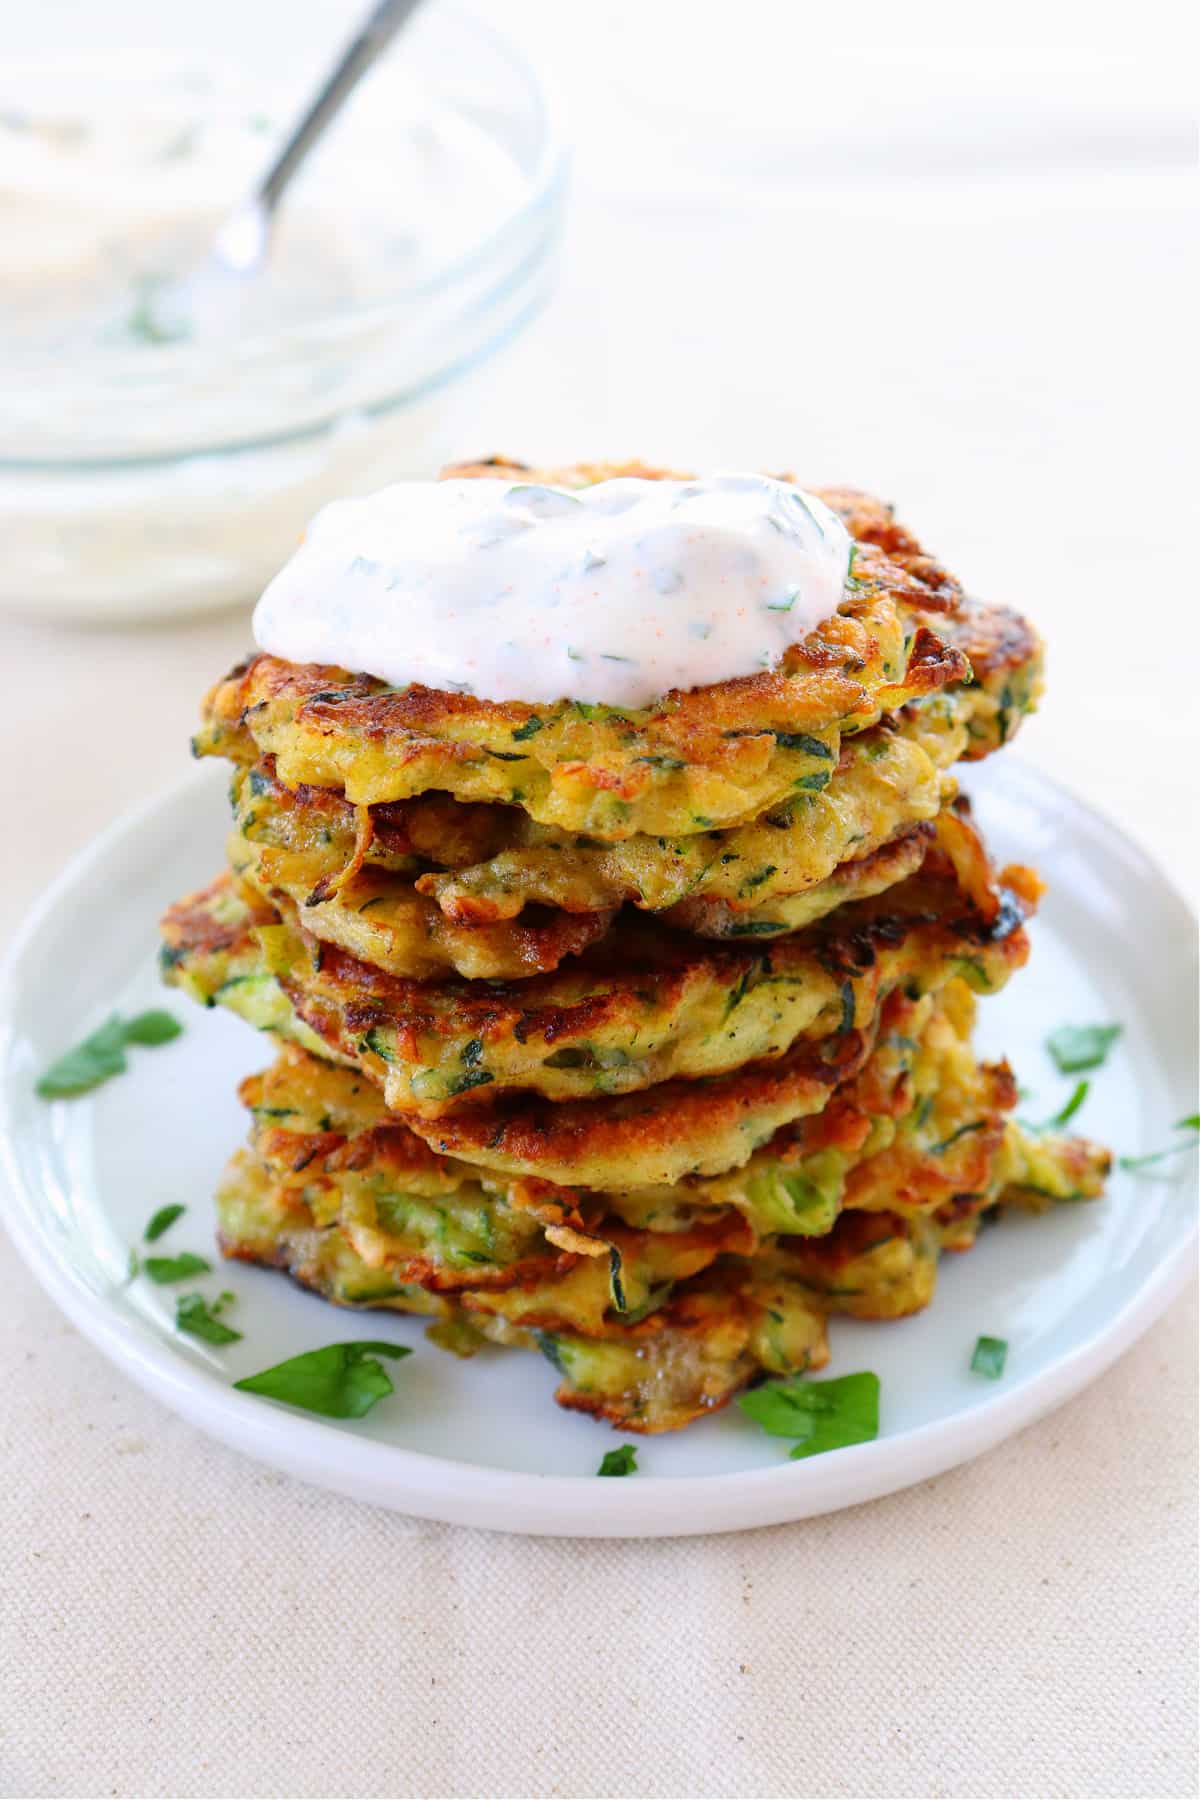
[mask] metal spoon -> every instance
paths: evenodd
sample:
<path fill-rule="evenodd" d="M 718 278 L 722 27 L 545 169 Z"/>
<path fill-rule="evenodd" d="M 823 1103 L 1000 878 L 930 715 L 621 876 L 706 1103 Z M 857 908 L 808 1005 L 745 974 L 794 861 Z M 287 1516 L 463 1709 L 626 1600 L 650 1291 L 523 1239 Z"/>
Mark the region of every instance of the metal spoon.
<path fill-rule="evenodd" d="M 152 299 L 155 333 L 165 342 L 189 335 L 201 314 L 207 325 L 226 320 L 236 308 L 245 283 L 259 273 L 266 260 L 275 213 L 290 182 L 360 81 L 419 5 L 422 0 L 379 0 L 287 137 L 277 156 L 251 192 L 219 225 L 205 259 L 190 273 L 164 285 Z"/>

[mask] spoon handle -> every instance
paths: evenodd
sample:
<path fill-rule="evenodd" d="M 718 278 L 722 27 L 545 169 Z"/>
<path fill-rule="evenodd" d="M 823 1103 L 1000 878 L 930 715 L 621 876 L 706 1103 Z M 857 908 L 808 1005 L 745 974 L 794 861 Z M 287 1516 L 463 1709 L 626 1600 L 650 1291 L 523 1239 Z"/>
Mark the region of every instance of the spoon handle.
<path fill-rule="evenodd" d="M 421 0 L 379 0 L 317 94 L 295 126 L 269 169 L 259 182 L 254 196 L 270 215 L 298 167 L 331 122 L 364 73 L 373 64 L 418 5 Z"/>

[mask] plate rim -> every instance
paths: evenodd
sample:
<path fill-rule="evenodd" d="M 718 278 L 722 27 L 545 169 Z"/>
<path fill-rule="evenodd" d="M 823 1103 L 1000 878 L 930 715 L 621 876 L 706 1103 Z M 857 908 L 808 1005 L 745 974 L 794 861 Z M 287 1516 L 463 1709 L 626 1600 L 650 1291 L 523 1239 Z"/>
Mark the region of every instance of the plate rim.
<path fill-rule="evenodd" d="M 985 1452 L 1070 1399 L 1128 1349 L 1184 1288 L 1196 1262 L 1197 1229 L 1194 1222 L 1109 1319 L 1037 1373 L 959 1413 L 825 1457 L 729 1473 L 639 1477 L 634 1483 L 596 1489 L 593 1474 L 553 1475 L 502 1469 L 366 1438 L 242 1393 L 91 1294 L 74 1276 L 39 1223 L 39 1202 L 20 1169 L 7 1077 L 0 1089 L 0 1216 L 31 1273 L 87 1340 L 155 1398 L 228 1447 L 318 1486 L 424 1519 L 518 1534 L 591 1538 L 673 1537 L 750 1529 L 806 1518 L 871 1500 L 930 1479 Z M 93 865 L 181 807 L 216 778 L 207 768 L 191 770 L 162 791 L 117 817 L 69 860 L 30 910 L 0 965 L 0 1064 L 7 1076 L 13 1033 L 13 999 L 20 966 L 37 936 Z M 1057 795 L 1123 860 L 1150 879 L 1193 931 L 1196 916 L 1184 895 L 1148 852 L 1100 810 L 1023 758 L 1009 756 L 989 779 Z"/>

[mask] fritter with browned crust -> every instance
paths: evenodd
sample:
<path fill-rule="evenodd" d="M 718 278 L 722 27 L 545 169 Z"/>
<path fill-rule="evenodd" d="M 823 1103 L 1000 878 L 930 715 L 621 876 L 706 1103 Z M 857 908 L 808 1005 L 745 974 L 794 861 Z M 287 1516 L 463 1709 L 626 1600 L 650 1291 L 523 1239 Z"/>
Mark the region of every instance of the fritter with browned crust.
<path fill-rule="evenodd" d="M 978 835 L 963 818 L 955 826 L 979 859 L 980 890 L 973 895 L 943 849 L 928 848 L 921 871 L 883 894 L 840 909 L 808 930 L 761 945 L 701 943 L 626 914 L 602 942 L 552 974 L 517 983 L 414 982 L 391 977 L 308 936 L 286 902 L 275 925 L 233 916 L 225 884 L 172 909 L 164 923 L 171 980 L 244 1012 L 252 999 L 256 1022 L 263 974 L 272 975 L 295 1013 L 339 1059 L 353 1061 L 380 1084 L 393 1111 L 429 1121 L 475 1109 L 485 1087 L 488 1101 L 529 1092 L 560 1103 L 627 1095 L 676 1079 L 714 1076 L 859 1030 L 869 1030 L 884 995 L 898 985 L 925 992 L 960 971 L 983 990 L 998 986 L 1028 953 L 1021 921 L 1036 897 L 1036 881 L 1027 870 L 1006 870 L 1007 889 L 994 887 Z M 217 955 L 208 954 L 216 908 L 230 920 Z"/>
<path fill-rule="evenodd" d="M 978 1065 L 969 1046 L 974 1004 L 964 984 L 951 981 L 939 997 L 914 1001 L 898 991 L 887 1003 L 875 1049 L 860 1075 L 838 1087 L 822 1114 L 780 1132 L 738 1171 L 615 1195 L 508 1176 L 438 1155 L 385 1108 L 379 1092 L 364 1077 L 285 1046 L 271 1069 L 242 1083 L 241 1096 L 254 1118 L 248 1155 L 268 1174 L 280 1241 L 337 1226 L 357 1257 L 395 1281 L 440 1290 L 526 1286 L 565 1272 L 579 1257 L 609 1262 L 615 1230 L 679 1234 L 732 1232 L 721 1246 L 748 1255 L 768 1236 L 823 1235 L 844 1207 L 926 1212 L 987 1188 L 1000 1150 L 1011 1135 L 1010 1180 L 1015 1182 L 1020 1131 L 1005 1119 L 1016 1092 L 1006 1065 Z M 222 1224 L 235 1253 L 257 1254 L 232 1212 Z M 1071 1198 L 1077 1191 L 1051 1187 L 1046 1198 Z M 1042 1137 L 1029 1144 L 1051 1144 L 1061 1163 L 1061 1141 Z M 1027 1155 L 1022 1184 L 1038 1185 Z M 358 1299 L 332 1283 L 333 1298 Z"/>
<path fill-rule="evenodd" d="M 876 500 L 836 489 L 821 495 L 842 515 L 857 544 L 852 573 L 839 609 L 769 671 L 700 689 L 668 693 L 652 708 L 622 710 L 567 700 L 537 707 L 412 686 L 394 690 L 378 680 L 323 666 L 295 665 L 261 654 L 239 667 L 209 695 L 196 751 L 251 763 L 272 755 L 279 778 L 292 789 L 305 784 L 340 790 L 355 806 L 391 803 L 437 789 L 464 801 L 516 805 L 542 824 L 615 842 L 639 833 L 688 835 L 742 824 L 830 771 L 843 740 L 916 700 L 971 677 L 969 657 L 940 633 L 940 620 L 962 611 L 961 590 Z M 596 472 L 582 467 L 554 478 L 583 486 Z"/>
<path fill-rule="evenodd" d="M 916 865 L 915 829 L 933 819 L 952 788 L 944 771 L 964 750 L 981 695 L 969 688 L 846 742 L 833 774 L 741 828 L 669 839 L 639 835 L 614 845 L 576 837 L 535 823 L 517 808 L 459 804 L 439 796 L 357 810 L 329 789 L 286 789 L 270 761 L 235 772 L 232 788 L 236 830 L 229 847 L 230 864 L 267 897 L 292 901 L 313 933 L 392 973 L 420 978 L 445 970 L 492 979 L 547 970 L 601 935 L 608 920 L 584 922 L 578 915 L 612 912 L 623 900 L 649 911 L 665 911 L 669 923 L 709 936 L 772 936 L 798 929 L 846 900 L 882 890 Z M 554 909 L 524 918 L 525 931 L 511 925 L 531 905 Z"/>
<path fill-rule="evenodd" d="M 385 1110 L 368 1082 L 290 1049 L 241 1091 L 255 1119 L 250 1148 L 234 1157 L 218 1195 L 225 1254 L 278 1267 L 338 1304 L 383 1307 L 436 1316 L 452 1347 L 467 1350 L 486 1336 L 525 1343 L 533 1331 L 569 1380 L 561 1400 L 652 1431 L 683 1423 L 681 1397 L 664 1409 L 660 1379 L 673 1365 L 681 1330 L 700 1328 L 710 1373 L 717 1345 L 725 1345 L 725 1397 L 757 1371 L 817 1366 L 824 1349 L 823 1315 L 898 1318 L 929 1303 L 939 1248 L 967 1248 L 983 1211 L 998 1202 L 1039 1207 L 1100 1192 L 1109 1157 L 1087 1141 L 1029 1134 L 1004 1117 L 1016 1094 L 1007 1069 L 979 1067 L 969 1052 L 971 1002 L 961 984 L 951 984 L 943 1005 L 894 999 L 888 1031 L 867 1066 L 801 1134 L 782 1133 L 737 1175 L 642 1196 L 605 1195 L 499 1178 L 433 1154 Z M 655 1381 L 630 1383 L 630 1372 L 648 1361 Z M 628 1396 L 657 1395 L 648 1413 Z M 718 1389 L 703 1381 L 695 1391 L 713 1401 Z"/>

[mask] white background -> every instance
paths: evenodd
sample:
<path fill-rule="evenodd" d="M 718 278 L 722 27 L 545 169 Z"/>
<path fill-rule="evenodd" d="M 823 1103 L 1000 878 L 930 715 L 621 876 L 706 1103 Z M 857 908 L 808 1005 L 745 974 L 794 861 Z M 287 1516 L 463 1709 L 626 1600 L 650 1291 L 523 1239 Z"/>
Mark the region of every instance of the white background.
<path fill-rule="evenodd" d="M 295 1487 L 203 1442 L 107 1371 L 12 1264 L 0 1326 L 0 1438 L 8 1457 L 0 1535 L 0 1783 L 7 1794 L 1192 1794 L 1194 1790 L 1194 1302 L 1185 1301 L 1093 1392 L 973 1468 L 845 1517 L 736 1539 L 628 1547 L 525 1544 L 411 1524 Z M 1118 819 L 1184 886 L 1195 886 L 1194 191 L 1182 9 L 1158 6 L 814 7 L 800 0 L 508 2 L 496 18 L 542 60 L 561 89 L 577 159 L 562 280 L 548 313 L 483 384 L 463 452 L 546 458 L 632 454 L 689 464 L 764 465 L 880 491 L 977 593 L 1028 610 L 1050 640 L 1050 693 L 1018 749 Z M 245 619 L 112 634 L 0 624 L 8 843 L 0 915 L 11 926 L 60 864 L 110 817 L 181 770 L 200 691 L 245 645 Z M 257 0 L 246 29 L 296 31 L 307 7 Z"/>

